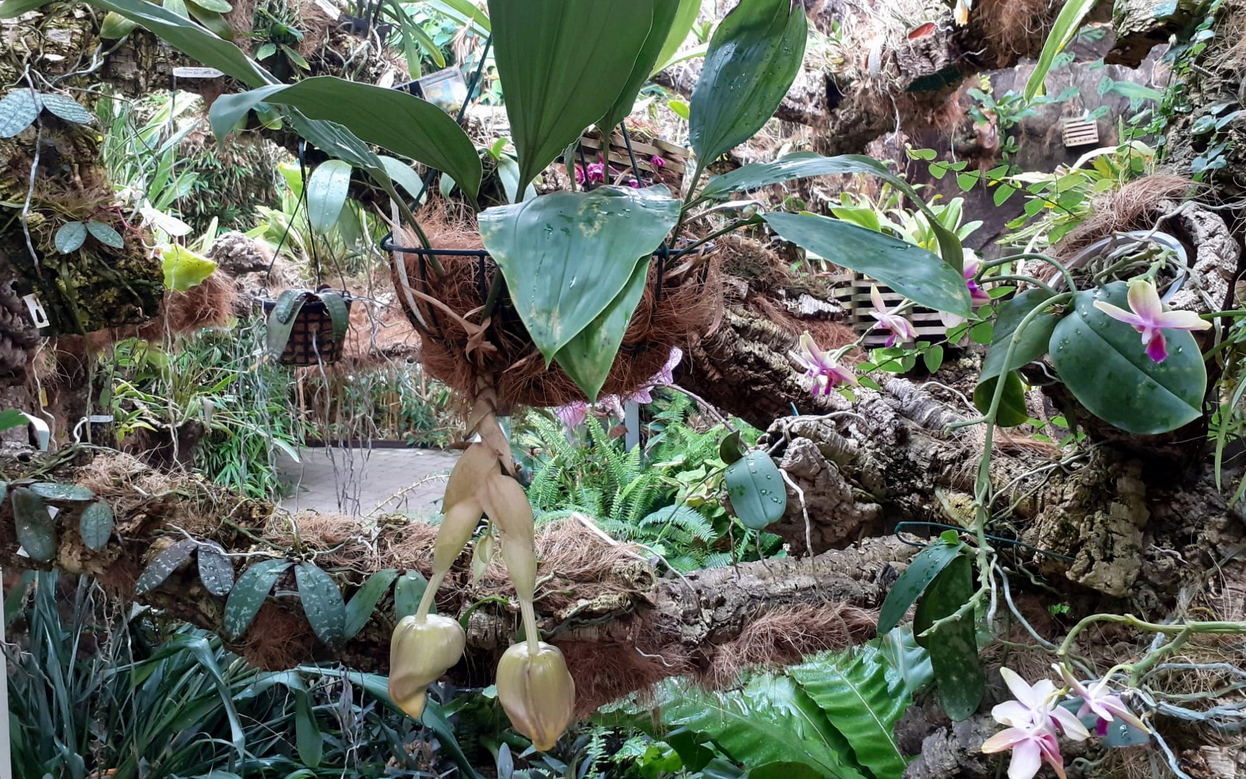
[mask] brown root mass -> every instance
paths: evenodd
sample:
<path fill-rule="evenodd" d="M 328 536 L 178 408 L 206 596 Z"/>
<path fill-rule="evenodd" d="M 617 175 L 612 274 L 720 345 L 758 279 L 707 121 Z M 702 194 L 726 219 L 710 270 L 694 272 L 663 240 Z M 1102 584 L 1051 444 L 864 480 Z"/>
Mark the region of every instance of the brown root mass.
<path fill-rule="evenodd" d="M 1165 212 L 1162 203 L 1166 200 L 1182 200 L 1198 185 L 1186 178 L 1169 174 L 1155 174 L 1127 183 L 1119 189 L 1100 196 L 1094 201 L 1092 213 L 1067 235 L 1056 248 L 1056 255 L 1061 258 L 1071 258 L 1087 246 L 1116 233 L 1155 228 Z"/>
<path fill-rule="evenodd" d="M 546 366 L 509 299 L 501 299 L 487 329 L 487 346 L 468 358 L 469 336 L 445 310 L 472 322 L 478 317 L 497 269 L 491 259 L 448 256 L 438 257 L 445 274 L 438 277 L 428 261 L 414 254 L 398 254 L 413 290 L 438 301 L 441 307 L 420 299 L 416 304 L 420 316 L 429 326 L 422 328 L 417 317 L 407 313 L 422 335 L 421 358 L 427 372 L 469 397 L 476 395 L 478 375 L 493 374 L 500 404 L 503 409 L 518 405 L 552 407 L 586 399 L 579 388 L 556 363 Z M 696 263 L 654 262 L 650 267 L 645 292 L 628 327 L 618 354 L 601 394 L 626 395 L 645 385 L 666 363 L 672 346 L 684 347 L 707 331 L 722 306 L 716 259 Z M 434 248 L 476 250 L 483 246 L 471 221 L 450 219 L 440 209 L 425 209 L 419 222 Z M 395 266 L 394 281 L 404 306 L 410 306 L 402 289 L 402 278 Z M 415 245 L 415 236 L 408 232 L 403 235 L 404 245 Z"/>

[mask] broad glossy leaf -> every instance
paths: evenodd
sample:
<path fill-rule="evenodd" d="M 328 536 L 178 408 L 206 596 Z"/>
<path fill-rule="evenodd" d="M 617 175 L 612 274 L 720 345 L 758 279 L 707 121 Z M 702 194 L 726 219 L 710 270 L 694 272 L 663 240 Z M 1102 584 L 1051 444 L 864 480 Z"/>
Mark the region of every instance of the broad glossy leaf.
<path fill-rule="evenodd" d="M 493 36 L 495 58 L 520 169 L 520 192 L 587 128 L 605 117 L 619 100 L 632 76 L 633 68 L 650 32 L 654 0 L 490 0 L 488 4 Z"/>
<path fill-rule="evenodd" d="M 657 57 L 652 75 L 667 64 L 676 54 L 688 37 L 696 21 L 701 5 L 701 0 L 679 0 L 675 16 L 672 22 L 665 41 Z"/>
<path fill-rule="evenodd" d="M 1051 335 L 1059 319 L 1057 314 L 1049 311 L 1038 315 L 1029 323 L 1019 339 L 1014 352 L 1013 360 L 1005 367 L 1004 362 L 1013 335 L 1023 319 L 1037 307 L 1052 298 L 1052 294 L 1042 289 L 1031 289 L 1020 293 L 1000 306 L 993 331 L 992 342 L 983 363 L 980 382 L 996 377 L 1006 370 L 1011 371 L 1016 370 L 1040 358 L 1047 353 Z"/>
<path fill-rule="evenodd" d="M 277 79 L 253 62 L 235 45 L 189 20 L 159 5 L 141 0 L 89 0 L 90 5 L 116 13 L 142 26 L 177 49 L 206 66 L 215 68 L 251 87 L 257 87 L 267 83 L 275 83 Z"/>
<path fill-rule="evenodd" d="M 78 124 L 91 124 L 94 120 L 94 115 L 72 98 L 57 93 L 41 93 L 40 98 L 43 108 L 65 121 Z"/>
<path fill-rule="evenodd" d="M 826 775 L 821 771 L 803 763 L 785 761 L 768 763 L 750 769 L 746 775 L 747 779 L 822 779 Z"/>
<path fill-rule="evenodd" d="M 251 566 L 241 575 L 231 591 L 224 610 L 222 625 L 224 634 L 232 640 L 237 640 L 246 632 L 265 601 L 279 576 L 290 568 L 292 564 L 288 561 L 275 559 L 262 561 Z"/>
<path fill-rule="evenodd" d="M 111 535 L 114 524 L 114 514 L 108 503 L 101 500 L 90 504 L 84 509 L 80 518 L 80 535 L 87 548 L 93 551 L 103 548 L 107 543 Z"/>
<path fill-rule="evenodd" d="M 887 633 L 876 640 L 881 656 L 886 660 L 889 685 L 893 696 L 912 696 L 934 678 L 928 652 L 916 642 L 911 626 L 902 626 Z"/>
<path fill-rule="evenodd" d="M 29 127 L 34 123 L 39 114 L 41 106 L 37 93 L 31 89 L 14 89 L 0 99 L 0 138 L 9 138 L 15 136 Z"/>
<path fill-rule="evenodd" d="M 637 263 L 630 279 L 614 301 L 556 354 L 555 360 L 585 394 L 591 402 L 595 402 L 614 362 L 633 314 L 644 292 L 649 264 L 647 256 Z"/>
<path fill-rule="evenodd" d="M 1024 384 L 1016 371 L 1009 371 L 1004 378 L 1005 384 L 996 416 L 995 423 L 1002 427 L 1015 427 L 1026 423 L 1030 418 L 1026 400 Z M 1000 378 L 996 376 L 980 382 L 975 388 L 973 398 L 974 406 L 984 414 L 988 413 Z"/>
<path fill-rule="evenodd" d="M 741 441 L 740 431 L 736 430 L 732 432 L 721 441 L 719 447 L 719 457 L 725 464 L 729 465 L 741 459 L 747 454 L 747 450 Z"/>
<path fill-rule="evenodd" d="M 154 589 L 164 582 L 172 572 L 188 559 L 190 555 L 197 548 L 197 543 L 194 539 L 186 538 L 175 543 L 157 555 L 148 565 L 140 575 L 135 586 L 135 595 L 142 595 Z"/>
<path fill-rule="evenodd" d="M 343 637 L 348 640 L 355 637 L 366 625 L 371 618 L 378 602 L 389 590 L 397 576 L 397 569 L 383 569 L 372 574 L 367 581 L 351 598 L 346 605 L 346 617 Z"/>
<path fill-rule="evenodd" d="M 29 489 L 42 499 L 55 502 L 87 502 L 95 499 L 95 493 L 84 487 L 53 482 L 39 482 L 30 485 Z"/>
<path fill-rule="evenodd" d="M 787 496 L 784 481 L 777 467 L 767 452 L 763 450 L 754 450 L 727 466 L 724 478 L 733 511 L 745 526 L 754 530 L 762 530 L 782 517 L 787 507 Z"/>
<path fill-rule="evenodd" d="M 86 223 L 86 228 L 90 235 L 101 243 L 114 248 L 124 248 L 124 240 L 120 234 L 110 226 L 99 221 L 91 220 Z"/>
<path fill-rule="evenodd" d="M 428 585 L 428 581 L 418 570 L 410 569 L 396 580 L 394 590 L 394 598 L 395 620 L 400 620 L 404 617 L 414 615 Z M 430 608 L 430 613 L 436 613 L 436 607 L 435 602 Z"/>
<path fill-rule="evenodd" d="M 605 138 L 623 120 L 631 113 L 638 92 L 645 83 L 658 60 L 659 53 L 670 35 L 673 22 L 680 7 L 680 0 L 652 0 L 651 7 L 652 18 L 650 28 L 643 45 L 638 52 L 629 78 L 615 103 L 597 123 Z M 643 4 L 637 4 L 638 12 L 642 12 Z"/>
<path fill-rule="evenodd" d="M 308 693 L 301 690 L 295 690 L 295 699 L 296 748 L 300 762 L 309 768 L 314 769 L 318 768 L 321 764 L 323 752 L 323 737 L 311 706 Z"/>
<path fill-rule="evenodd" d="M 76 221 L 66 223 L 59 228 L 54 236 L 54 244 L 58 252 L 65 254 L 78 250 L 83 244 L 88 234 L 86 226 L 83 222 Z"/>
<path fill-rule="evenodd" d="M 1074 310 L 1057 325 L 1052 335 L 1049 350 L 1053 364 L 1062 380 L 1080 403 L 1095 416 L 1127 432 L 1138 435 L 1158 434 L 1176 429 L 1201 417 L 1207 379 L 1205 366 L 1196 341 L 1189 332 L 1168 330 L 1164 332 L 1168 345 L 1168 359 L 1157 365 L 1147 356 L 1139 335 L 1132 327 L 1111 318 L 1093 307 L 1094 300 L 1104 300 L 1128 311 L 1126 282 L 1113 282 L 1100 291 L 1090 290 L 1079 292 L 1074 299 Z"/>
<path fill-rule="evenodd" d="M 904 615 L 937 576 L 966 547 L 962 542 L 950 543 L 938 539 L 915 556 L 888 592 L 880 611 L 877 633 L 882 636 L 897 626 Z"/>
<path fill-rule="evenodd" d="M 925 249 L 882 233 L 877 233 L 843 221 L 816 215 L 769 213 L 764 219 L 781 237 L 838 265 L 866 274 L 920 305 L 966 317 L 971 316 L 971 298 L 962 274 L 950 264 Z"/>
<path fill-rule="evenodd" d="M 772 117 L 799 72 L 807 39 L 807 25 L 803 4 L 785 0 L 744 0 L 722 20 L 711 39 L 700 78 L 690 101 L 690 144 L 697 154 L 698 164 L 704 166 L 751 137 Z"/>
<path fill-rule="evenodd" d="M 854 652 L 825 655 L 790 669 L 789 673 L 812 699 L 818 704 L 830 722 L 849 741 L 857 762 L 866 767 L 876 777 L 901 777 L 908 763 L 893 734 L 895 725 L 910 703 L 908 696 L 894 696 L 889 688 L 886 665 L 877 650 L 867 645 Z"/>
<path fill-rule="evenodd" d="M 616 299 L 632 276 L 638 259 L 655 251 L 677 220 L 681 205 L 662 187 L 647 188 L 603 187 L 591 192 L 556 192 L 523 203 L 488 209 L 478 217 L 482 241 L 502 270 L 515 308 L 547 363 Z"/>
<path fill-rule="evenodd" d="M 353 169 L 350 164 L 341 160 L 327 160 L 316 167 L 309 178 L 306 189 L 308 219 L 311 229 L 321 235 L 327 235 L 336 227 L 348 195 L 351 175 Z"/>
<path fill-rule="evenodd" d="M 750 190 L 807 177 L 830 175 L 861 174 L 877 177 L 900 191 L 926 215 L 935 232 L 943 259 L 960 271 L 963 265 L 963 250 L 959 238 L 939 222 L 937 216 L 903 177 L 897 175 L 881 162 L 862 155 L 842 155 L 827 157 L 811 152 L 795 152 L 770 163 L 753 163 L 726 174 L 712 178 L 702 190 L 697 200 L 722 200 L 741 190 Z"/>
<path fill-rule="evenodd" d="M 57 545 L 55 524 L 46 505 L 40 496 L 31 490 L 23 487 L 13 489 L 11 494 L 16 536 L 19 543 L 31 559 L 41 562 L 48 562 L 55 557 Z"/>
<path fill-rule="evenodd" d="M 311 562 L 300 562 L 295 567 L 295 575 L 304 612 L 312 629 L 321 641 L 331 646 L 336 646 L 343 640 L 345 629 L 345 604 L 340 590 L 337 585 L 327 573 Z"/>
<path fill-rule="evenodd" d="M 915 615 L 914 630 L 919 636 L 918 640 L 929 652 L 940 701 L 952 721 L 964 721 L 976 711 L 985 693 L 985 676 L 977 648 L 975 617 L 972 611 L 941 625 L 929 636 L 921 639 L 920 634 L 931 628 L 936 621 L 953 615 L 971 597 L 973 590 L 972 564 L 967 554 L 957 556 L 935 579 L 919 601 Z"/>
<path fill-rule="evenodd" d="M 223 95 L 214 102 L 209 115 L 214 132 L 219 138 L 227 135 L 249 111 L 261 103 L 277 104 L 294 108 L 307 118 L 337 123 L 362 140 L 416 160 L 451 175 L 463 190 L 474 198 L 478 192 L 482 175 L 481 164 L 473 143 L 455 121 L 437 106 L 401 90 L 388 89 L 329 76 L 317 76 L 289 85 L 271 85 L 239 94 Z M 382 167 L 374 154 L 374 167 Z"/>

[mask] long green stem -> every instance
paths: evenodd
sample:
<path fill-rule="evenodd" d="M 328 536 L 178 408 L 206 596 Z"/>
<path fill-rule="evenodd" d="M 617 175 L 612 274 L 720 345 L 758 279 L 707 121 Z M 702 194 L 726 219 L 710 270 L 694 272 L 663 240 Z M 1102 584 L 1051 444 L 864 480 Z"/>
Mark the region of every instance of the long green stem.
<path fill-rule="evenodd" d="M 1013 263 L 1022 260 L 1037 260 L 1056 268 L 1062 275 L 1070 291 L 1075 291 L 1077 287 L 1071 272 L 1067 267 L 1058 261 L 1044 254 L 1038 253 L 1026 252 L 1000 258 L 983 264 L 980 271 L 984 273 L 992 268 Z"/>
<path fill-rule="evenodd" d="M 1084 618 L 1071 629 L 1057 650 L 1057 655 L 1061 662 L 1065 662 L 1079 634 L 1092 625 L 1099 623 L 1123 624 L 1141 630 L 1169 635 L 1224 634 L 1246 634 L 1246 622 L 1211 621 L 1162 624 L 1143 621 L 1131 614 L 1096 614 Z"/>
<path fill-rule="evenodd" d="M 690 181 L 688 192 L 685 198 L 685 204 L 681 210 L 679 218 L 671 234 L 670 245 L 675 246 L 679 235 L 687 217 L 688 212 L 698 201 L 694 199 L 696 191 L 703 173 L 703 165 L 702 161 L 698 160 L 697 165 L 694 169 L 692 177 Z"/>
<path fill-rule="evenodd" d="M 426 618 L 431 608 L 437 591 L 447 572 L 443 571 L 441 572 L 434 572 L 426 587 L 416 612 L 416 622 L 423 622 Z"/>
<path fill-rule="evenodd" d="M 520 603 L 526 641 L 530 657 L 535 657 L 539 651 L 539 636 L 532 599 L 528 597 L 520 597 Z"/>

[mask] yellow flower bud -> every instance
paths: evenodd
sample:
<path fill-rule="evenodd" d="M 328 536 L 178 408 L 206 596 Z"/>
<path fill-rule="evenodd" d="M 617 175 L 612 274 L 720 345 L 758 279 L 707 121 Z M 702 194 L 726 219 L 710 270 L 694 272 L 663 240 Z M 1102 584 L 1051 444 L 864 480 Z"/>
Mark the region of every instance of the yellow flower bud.
<path fill-rule="evenodd" d="M 503 558 L 521 603 L 531 602 L 534 593 L 536 576 L 536 565 L 534 539 L 534 517 L 532 509 L 523 487 L 514 479 L 497 472 L 490 476 L 478 494 L 481 503 L 486 513 L 499 530 Z"/>
<path fill-rule="evenodd" d="M 452 470 L 445 489 L 442 506 L 443 512 L 448 513 L 454 506 L 467 499 L 473 498 L 492 473 L 499 472 L 499 462 L 496 454 L 491 447 L 481 443 L 473 443 L 466 449 Z"/>
<path fill-rule="evenodd" d="M 498 698 L 515 729 L 530 739 L 537 750 L 546 751 L 552 748 L 571 722 L 575 705 L 575 686 L 560 649 L 540 641 L 536 655 L 530 655 L 529 643 L 514 644 L 503 654 L 498 667 L 496 685 Z"/>
<path fill-rule="evenodd" d="M 472 496 L 455 504 L 447 510 L 439 528 L 434 546 L 434 555 L 433 568 L 434 580 L 440 583 L 440 577 L 446 573 L 471 537 L 483 515 L 483 510 L 479 501 Z"/>
<path fill-rule="evenodd" d="M 465 633 L 457 620 L 441 615 L 429 615 L 422 618 L 411 616 L 403 618 L 394 631 L 391 641 L 390 672 L 388 684 L 389 695 L 404 712 L 417 720 L 423 713 L 426 688 L 441 677 L 462 658 L 466 643 Z"/>

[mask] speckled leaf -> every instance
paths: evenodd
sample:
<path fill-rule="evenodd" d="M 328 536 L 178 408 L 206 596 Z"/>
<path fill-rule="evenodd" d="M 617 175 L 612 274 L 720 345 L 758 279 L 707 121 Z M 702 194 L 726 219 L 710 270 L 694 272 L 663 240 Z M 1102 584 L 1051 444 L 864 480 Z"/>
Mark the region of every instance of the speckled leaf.
<path fill-rule="evenodd" d="M 398 578 L 395 584 L 394 595 L 395 619 L 400 621 L 403 617 L 414 615 L 428 585 L 428 581 L 417 570 L 409 570 Z M 436 607 L 435 602 L 430 609 L 430 613 L 436 613 Z"/>
<path fill-rule="evenodd" d="M 40 562 L 46 562 L 54 559 L 56 548 L 56 538 L 55 525 L 46 505 L 40 497 L 29 489 L 20 487 L 12 491 L 12 500 L 17 540 L 28 555 L 33 559 Z"/>
<path fill-rule="evenodd" d="M 502 270 L 516 310 L 547 363 L 579 333 L 591 324 L 620 294 L 632 277 L 638 260 L 656 250 L 678 219 L 681 204 L 663 187 L 646 188 L 603 187 L 591 192 L 557 192 L 521 203 L 485 210 L 479 220 L 482 241 Z"/>
<path fill-rule="evenodd" d="M 86 223 L 86 227 L 91 236 L 92 236 L 101 243 L 112 248 L 124 248 L 124 240 L 120 234 L 110 226 L 99 221 L 91 220 Z"/>
<path fill-rule="evenodd" d="M 96 496 L 91 490 L 82 487 L 51 482 L 40 482 L 30 485 L 30 490 L 44 500 L 56 502 L 83 502 L 95 500 Z"/>
<path fill-rule="evenodd" d="M 77 221 L 72 221 L 61 226 L 54 235 L 54 244 L 57 251 L 63 254 L 75 251 L 81 247 L 85 241 L 88 233 L 84 223 Z"/>
<path fill-rule="evenodd" d="M 8 482 L 0 481 L 0 503 L 7 499 L 8 494 L 9 486 Z"/>
<path fill-rule="evenodd" d="M 88 505 L 83 511 L 80 520 L 80 535 L 87 548 L 94 551 L 100 549 L 107 544 L 114 526 L 114 514 L 109 504 L 102 500 L 98 500 Z"/>
<path fill-rule="evenodd" d="M 732 507 L 736 515 L 746 527 L 756 530 L 763 529 L 783 516 L 787 506 L 786 490 L 782 476 L 770 456 L 763 450 L 754 450 L 727 467 L 725 474 L 725 480 Z"/>
<path fill-rule="evenodd" d="M 63 95 L 52 93 L 44 93 L 40 95 L 40 100 L 44 108 L 62 120 L 77 124 L 89 124 L 93 122 L 94 118 L 90 112 L 75 100 Z"/>
<path fill-rule="evenodd" d="M 378 602 L 389 589 L 397 576 L 397 569 L 384 569 L 374 573 L 368 580 L 351 598 L 345 606 L 344 638 L 348 640 L 355 637 L 365 626 L 370 619 Z"/>
<path fill-rule="evenodd" d="M 184 539 L 175 543 L 155 557 L 142 573 L 136 583 L 135 590 L 136 595 L 142 595 L 154 589 L 164 582 L 173 571 L 186 561 L 198 545 L 194 539 Z"/>
<path fill-rule="evenodd" d="M 198 547 L 197 560 L 200 579 L 206 589 L 212 594 L 219 597 L 228 596 L 234 585 L 234 570 L 232 562 L 220 545 L 213 542 Z"/>
<path fill-rule="evenodd" d="M 311 562 L 301 562 L 294 568 L 300 599 L 308 622 L 319 639 L 327 645 L 336 646 L 342 642 L 345 632 L 345 605 L 340 589 L 329 575 Z"/>
<path fill-rule="evenodd" d="M 37 95 L 32 89 L 15 89 L 0 99 L 0 138 L 9 138 L 15 136 L 30 126 L 37 118 L 40 108 Z"/>
<path fill-rule="evenodd" d="M 908 567 L 892 586 L 887 595 L 881 608 L 877 631 L 880 636 L 885 634 L 897 626 L 909 608 L 927 588 L 935 578 L 966 546 L 962 543 L 950 543 L 940 540 L 928 546 L 912 559 Z"/>
<path fill-rule="evenodd" d="M 931 635 L 917 639 L 929 652 L 939 698 L 944 710 L 953 721 L 964 721 L 976 711 L 985 693 L 985 677 L 978 651 L 976 636 L 975 614 L 971 611 L 952 621 L 942 624 Z M 955 557 L 934 580 L 918 602 L 913 630 L 919 635 L 932 627 L 935 622 L 953 614 L 968 601 L 973 592 L 972 562 L 966 553 Z"/>
<path fill-rule="evenodd" d="M 1169 355 L 1163 363 L 1155 364 L 1147 354 L 1139 335 L 1131 326 L 1113 319 L 1093 306 L 1095 300 L 1103 300 L 1128 311 L 1126 282 L 1114 282 L 1100 289 L 1078 292 L 1074 299 L 1074 310 L 1056 325 L 1049 346 L 1052 362 L 1062 380 L 1080 403 L 1095 416 L 1129 433 L 1137 435 L 1151 435 L 1171 431 L 1202 417 L 1207 378 L 1205 365 L 1196 341 L 1189 332 L 1165 330 Z"/>
<path fill-rule="evenodd" d="M 284 324 L 293 321 L 306 298 L 307 292 L 300 290 L 285 290 L 279 296 L 274 307 L 272 317 L 278 322 Z"/>
<path fill-rule="evenodd" d="M 230 593 L 224 610 L 223 627 L 225 635 L 229 638 L 236 640 L 245 633 L 263 604 L 277 579 L 283 573 L 293 564 L 288 561 L 275 559 L 262 561 L 250 567 L 241 575 Z"/>

